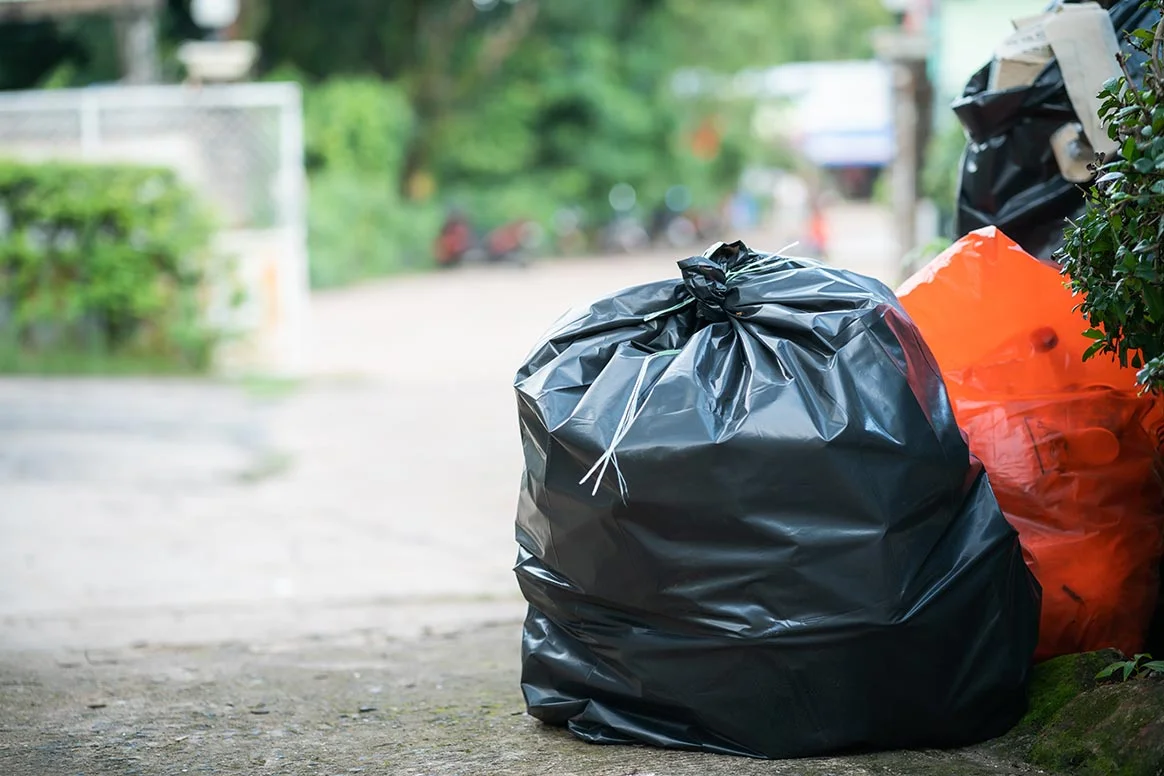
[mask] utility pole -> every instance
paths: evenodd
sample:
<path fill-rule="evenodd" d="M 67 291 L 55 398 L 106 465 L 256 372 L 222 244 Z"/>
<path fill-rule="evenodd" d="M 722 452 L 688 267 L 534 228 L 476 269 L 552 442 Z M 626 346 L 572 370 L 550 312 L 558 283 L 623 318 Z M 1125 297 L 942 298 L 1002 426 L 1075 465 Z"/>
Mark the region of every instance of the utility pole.
<path fill-rule="evenodd" d="M 886 4 L 898 17 L 898 27 L 877 31 L 874 42 L 878 58 L 888 63 L 893 68 L 893 95 L 896 147 L 891 173 L 892 207 L 898 255 L 902 261 L 917 247 L 919 186 L 932 115 L 932 91 L 927 70 L 929 41 L 924 28 L 929 5 L 928 0 L 886 0 Z"/>
<path fill-rule="evenodd" d="M 160 68 L 157 45 L 158 31 L 157 11 L 155 6 L 150 5 L 130 6 L 116 16 L 116 30 L 122 67 L 123 79 L 126 83 L 135 85 L 157 83 L 160 79 Z"/>

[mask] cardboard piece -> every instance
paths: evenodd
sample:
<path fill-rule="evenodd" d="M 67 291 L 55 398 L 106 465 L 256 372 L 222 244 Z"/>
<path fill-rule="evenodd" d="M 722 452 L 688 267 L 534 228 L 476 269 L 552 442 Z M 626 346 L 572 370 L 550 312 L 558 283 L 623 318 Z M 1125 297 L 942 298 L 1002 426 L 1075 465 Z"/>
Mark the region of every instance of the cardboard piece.
<path fill-rule="evenodd" d="M 1094 2 L 1077 5 L 1069 12 L 1056 13 L 1042 23 L 1042 29 L 1060 67 L 1069 98 L 1081 122 L 1084 134 L 1095 150 L 1109 155 L 1117 149 L 1117 143 L 1110 139 L 1098 116 L 1101 101 L 1098 95 L 1106 81 L 1122 74 L 1117 58 L 1121 50 L 1108 12 Z"/>
<path fill-rule="evenodd" d="M 1030 27 L 1041 26 L 1042 22 L 1052 14 L 1049 13 L 1042 13 L 1028 17 L 1021 17 L 1011 20 L 1016 32 Z"/>
<path fill-rule="evenodd" d="M 1034 83 L 1038 76 L 1054 56 L 1044 33 L 1042 23 L 1036 22 L 1020 27 L 1000 43 L 995 50 L 995 60 L 992 66 L 989 85 L 990 90 L 1003 90 L 1027 86 Z"/>
<path fill-rule="evenodd" d="M 1076 122 L 1063 126 L 1052 135 L 1050 142 L 1062 177 L 1067 181 L 1079 183 L 1090 181 L 1094 173 L 1087 166 L 1095 162 L 1095 152 L 1083 133 L 1082 126 Z"/>
<path fill-rule="evenodd" d="M 1108 11 L 1094 1 L 1060 5 L 1051 12 L 1013 19 L 1015 31 L 996 47 L 989 85 L 990 90 L 1012 89 L 1032 85 L 1050 61 L 1057 59 L 1071 104 L 1079 117 L 1084 139 L 1095 150 L 1110 156 L 1118 146 L 1111 140 L 1098 116 L 1101 101 L 1097 96 L 1105 81 L 1122 74 L 1117 59 L 1120 49 Z M 1067 168 L 1077 175 L 1082 174 L 1068 163 Z"/>
<path fill-rule="evenodd" d="M 998 59 L 992 69 L 989 87 L 992 91 L 999 91 L 1027 86 L 1034 83 L 1051 58 L 1041 59 L 1033 57 Z"/>
<path fill-rule="evenodd" d="M 1000 59 L 1016 57 L 1038 53 L 1045 53 L 1048 58 L 1052 56 L 1043 25 L 1038 24 L 1017 30 L 1004 39 L 995 49 L 995 56 Z"/>

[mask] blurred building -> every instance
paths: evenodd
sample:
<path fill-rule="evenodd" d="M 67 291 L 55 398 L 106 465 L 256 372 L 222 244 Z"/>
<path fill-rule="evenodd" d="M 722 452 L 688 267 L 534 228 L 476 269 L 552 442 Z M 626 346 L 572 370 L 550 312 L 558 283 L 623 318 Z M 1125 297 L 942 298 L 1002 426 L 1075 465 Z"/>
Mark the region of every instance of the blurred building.
<path fill-rule="evenodd" d="M 839 186 L 850 196 L 868 196 L 874 176 L 891 163 L 894 155 L 894 131 L 891 70 L 884 63 L 869 60 L 813 63 L 795 63 L 770 69 L 766 72 L 760 100 L 790 105 L 778 122 L 760 121 L 757 129 L 785 138 L 813 166 L 836 173 Z"/>
<path fill-rule="evenodd" d="M 873 60 L 821 62 L 800 62 L 726 75 L 687 70 L 676 75 L 675 90 L 682 96 L 710 95 L 755 103 L 753 130 L 759 141 L 784 144 L 797 152 L 806 165 L 833 173 L 841 188 L 853 196 L 868 196 L 874 177 L 893 161 L 894 149 L 892 70 L 884 63 Z"/>

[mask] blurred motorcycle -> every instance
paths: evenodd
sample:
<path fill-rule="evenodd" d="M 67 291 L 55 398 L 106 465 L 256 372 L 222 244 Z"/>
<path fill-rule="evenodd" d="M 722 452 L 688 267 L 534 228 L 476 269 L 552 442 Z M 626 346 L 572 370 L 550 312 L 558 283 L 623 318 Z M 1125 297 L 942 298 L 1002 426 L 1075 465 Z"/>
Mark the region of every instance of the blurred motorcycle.
<path fill-rule="evenodd" d="M 599 246 L 604 253 L 631 253 L 647 247 L 650 243 L 650 236 L 647 229 L 635 217 L 628 215 L 621 215 L 616 217 L 603 228 L 599 235 Z"/>
<path fill-rule="evenodd" d="M 480 237 L 464 213 L 455 210 L 447 218 L 434 244 L 433 252 L 439 267 L 448 268 L 473 263 L 504 263 L 525 266 L 529 263 L 529 253 L 540 241 L 540 230 L 537 224 L 526 220 L 516 220 L 503 224 Z"/>

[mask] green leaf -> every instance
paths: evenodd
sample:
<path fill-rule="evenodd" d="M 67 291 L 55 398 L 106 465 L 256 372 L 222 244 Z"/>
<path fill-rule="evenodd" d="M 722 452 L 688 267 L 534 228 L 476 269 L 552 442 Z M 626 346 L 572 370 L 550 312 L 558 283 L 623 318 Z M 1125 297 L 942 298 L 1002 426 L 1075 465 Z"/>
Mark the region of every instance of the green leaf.
<path fill-rule="evenodd" d="M 1089 360 L 1102 351 L 1103 351 L 1107 343 L 1103 341 L 1099 341 L 1094 343 L 1085 350 L 1082 356 L 1082 360 L 1085 361 Z"/>
<path fill-rule="evenodd" d="M 1146 670 L 1153 673 L 1164 673 L 1164 660 L 1155 660 L 1153 661 L 1147 662 L 1142 666 Z"/>
<path fill-rule="evenodd" d="M 1095 340 L 1100 340 L 1104 339 L 1106 335 L 1102 330 L 1096 328 L 1092 328 L 1085 331 L 1083 334 L 1087 338 Z"/>
<path fill-rule="evenodd" d="M 1104 679 L 1112 677 L 1116 671 L 1122 667 L 1122 662 L 1116 662 L 1107 666 L 1097 673 L 1095 677 L 1097 679 Z"/>
<path fill-rule="evenodd" d="M 1115 115 L 1117 120 L 1122 120 L 1135 115 L 1141 111 L 1141 108 L 1137 105 L 1130 105 L 1117 111 Z"/>

